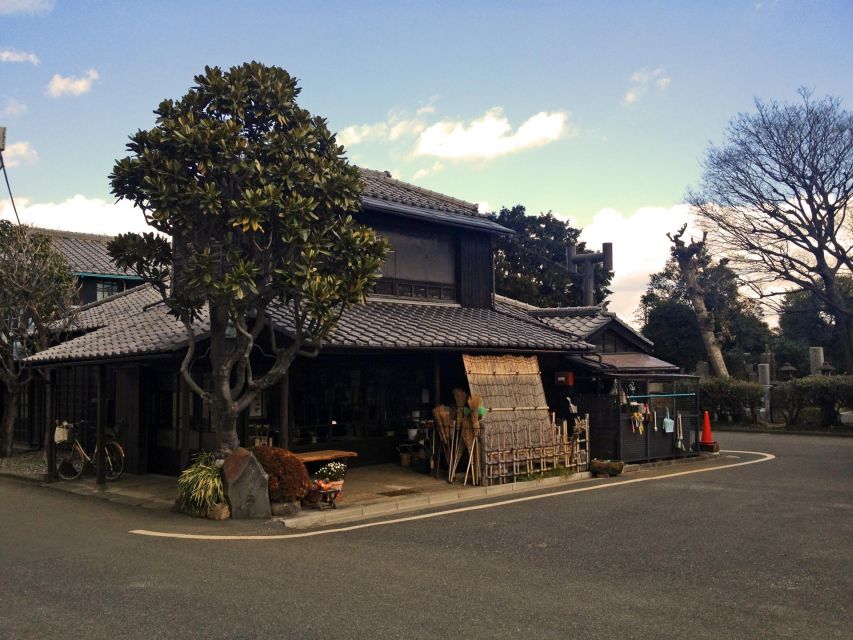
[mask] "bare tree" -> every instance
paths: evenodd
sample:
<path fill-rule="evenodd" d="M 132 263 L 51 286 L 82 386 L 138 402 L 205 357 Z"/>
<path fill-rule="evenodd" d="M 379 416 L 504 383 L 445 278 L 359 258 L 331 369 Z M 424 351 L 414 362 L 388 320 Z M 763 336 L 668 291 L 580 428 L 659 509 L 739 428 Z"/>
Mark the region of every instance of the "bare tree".
<path fill-rule="evenodd" d="M 762 297 L 780 295 L 767 287 L 781 281 L 797 290 L 810 291 L 822 301 L 834 319 L 845 346 L 844 360 L 847 371 L 853 371 L 853 312 L 838 287 L 838 277 L 853 273 L 853 222 L 846 213 L 853 194 L 853 114 L 842 109 L 840 99 L 830 96 L 816 102 L 808 89 L 800 89 L 801 102 L 794 104 L 765 103 L 756 99 L 756 113 L 738 115 L 729 123 L 723 144 L 708 148 L 700 189 L 689 192 L 688 199 L 705 228 L 713 230 L 714 248 L 732 258 L 732 264 Z"/>
<path fill-rule="evenodd" d="M 698 276 L 699 262 L 698 258 L 702 254 L 707 236 L 707 232 L 703 234 L 702 241 L 696 241 L 691 238 L 690 244 L 686 244 L 683 237 L 688 224 L 684 224 L 675 235 L 667 233 L 667 237 L 674 243 L 671 251 L 678 264 L 682 279 L 685 286 L 685 293 L 695 313 L 712 374 L 717 377 L 725 377 L 729 376 L 721 348 L 721 341 L 715 332 L 715 322 L 705 303 L 705 291 L 700 285 Z"/>
<path fill-rule="evenodd" d="M 65 331 L 74 319 L 74 306 L 78 300 L 77 278 L 70 271 L 64 258 L 53 246 L 49 237 L 27 227 L 14 225 L 6 221 L 0 221 L 0 391 L 3 395 L 3 409 L 0 421 L 0 457 L 11 456 L 20 393 L 33 378 L 34 370 L 23 366 L 23 359 L 49 346 L 51 336 Z"/>

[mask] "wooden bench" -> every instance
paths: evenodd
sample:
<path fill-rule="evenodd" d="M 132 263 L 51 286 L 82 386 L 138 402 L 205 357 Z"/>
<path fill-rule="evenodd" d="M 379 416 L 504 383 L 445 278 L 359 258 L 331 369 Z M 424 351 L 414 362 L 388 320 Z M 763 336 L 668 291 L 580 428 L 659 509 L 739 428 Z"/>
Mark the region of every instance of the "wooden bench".
<path fill-rule="evenodd" d="M 321 450 L 298 453 L 293 454 L 304 463 L 322 462 L 338 460 L 340 459 L 357 457 L 358 453 L 353 451 L 333 450 Z"/>

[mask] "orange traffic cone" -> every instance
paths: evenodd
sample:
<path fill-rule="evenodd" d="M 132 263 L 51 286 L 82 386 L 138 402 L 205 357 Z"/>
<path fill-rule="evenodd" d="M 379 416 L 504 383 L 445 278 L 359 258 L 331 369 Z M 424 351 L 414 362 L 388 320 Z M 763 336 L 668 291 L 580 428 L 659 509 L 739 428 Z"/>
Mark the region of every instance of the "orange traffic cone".
<path fill-rule="evenodd" d="M 713 438 L 710 421 L 709 412 L 704 410 L 702 431 L 700 439 L 699 447 L 701 451 L 719 452 L 719 446 L 717 442 L 713 440 Z"/>

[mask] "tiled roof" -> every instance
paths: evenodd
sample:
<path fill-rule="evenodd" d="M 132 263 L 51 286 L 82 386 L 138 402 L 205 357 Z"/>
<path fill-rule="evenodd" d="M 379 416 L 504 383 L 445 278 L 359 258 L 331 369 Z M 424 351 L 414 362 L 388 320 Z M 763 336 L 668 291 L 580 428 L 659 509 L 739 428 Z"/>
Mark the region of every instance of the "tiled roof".
<path fill-rule="evenodd" d="M 113 263 L 107 251 L 107 243 L 112 240 L 112 236 L 81 233 L 52 229 L 36 228 L 36 232 L 50 237 L 55 247 L 65 258 L 71 270 L 78 274 L 90 274 L 120 276 L 128 276 L 127 272 L 118 269 Z"/>
<path fill-rule="evenodd" d="M 524 351 L 553 350 L 568 352 L 584 352 L 593 347 L 561 332 L 490 309 L 464 309 L 456 305 L 372 300 L 366 304 L 354 306 L 345 312 L 327 342 L 326 347 L 381 349 L 435 349 L 458 348 L 520 350 Z M 91 305 L 81 310 L 78 325 L 92 331 L 31 356 L 27 361 L 32 364 L 114 358 L 169 352 L 183 348 L 187 342 L 183 325 L 168 314 L 156 291 L 146 285 Z M 280 308 L 270 315 L 285 334 L 292 330 L 292 317 L 286 309 Z M 197 336 L 203 337 L 210 328 L 206 318 L 196 323 Z"/>
<path fill-rule="evenodd" d="M 615 313 L 607 311 L 599 306 L 548 308 L 542 308 L 503 296 L 496 295 L 496 306 L 500 311 L 518 316 L 525 315 L 558 330 L 566 332 L 582 340 L 588 339 L 594 334 L 611 323 L 615 323 L 635 337 L 638 341 L 649 346 L 654 345 L 651 341 L 617 316 Z"/>
<path fill-rule="evenodd" d="M 150 285 L 143 285 L 95 303 L 82 307 L 76 323 L 77 328 L 91 331 L 31 356 L 26 361 L 31 364 L 106 359 L 172 352 L 187 345 L 185 329 L 182 323 L 170 315 L 160 300 L 159 294 Z M 196 323 L 196 329 L 201 336 L 209 330 L 206 318 Z"/>
<path fill-rule="evenodd" d="M 479 213 L 477 204 L 469 202 L 426 189 L 392 178 L 389 172 L 360 168 L 364 187 L 363 196 L 400 204 L 476 217 L 484 217 Z"/>
<path fill-rule="evenodd" d="M 490 309 L 462 308 L 456 305 L 372 300 L 366 304 L 354 306 L 345 312 L 327 343 L 332 347 L 398 349 L 487 348 L 514 350 L 540 350 L 587 351 L 593 347 L 561 332 Z M 276 323 L 284 327 L 293 327 L 286 310 L 279 310 L 274 316 Z"/>
<path fill-rule="evenodd" d="M 376 211 L 448 225 L 480 230 L 490 233 L 505 234 L 513 234 L 513 231 L 499 224 L 487 215 L 480 214 L 476 204 L 465 201 L 394 179 L 386 172 L 360 168 L 364 187 L 362 198 L 362 209 L 370 211 Z"/>

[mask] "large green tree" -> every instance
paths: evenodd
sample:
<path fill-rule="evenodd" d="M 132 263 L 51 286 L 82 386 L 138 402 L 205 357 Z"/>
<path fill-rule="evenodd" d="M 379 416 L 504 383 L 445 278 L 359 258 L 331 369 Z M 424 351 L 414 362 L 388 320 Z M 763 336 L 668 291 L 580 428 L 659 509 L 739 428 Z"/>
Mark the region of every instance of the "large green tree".
<path fill-rule="evenodd" d="M 709 147 L 704 163 L 704 174 L 699 188 L 689 194 L 689 200 L 698 216 L 714 234 L 713 239 L 719 250 L 730 257 L 739 274 L 764 296 L 777 296 L 780 282 L 796 290 L 807 291 L 819 298 L 833 317 L 843 341 L 840 346 L 846 368 L 853 372 L 853 309 L 845 299 L 838 280 L 853 273 L 853 219 L 847 213 L 853 198 L 853 114 L 841 108 L 841 100 L 830 97 L 815 101 L 808 90 L 801 90 L 801 102 L 794 104 L 756 101 L 754 113 L 737 115 L 729 124 L 722 145 Z"/>
<path fill-rule="evenodd" d="M 285 70 L 252 62 L 227 70 L 208 66 L 181 100 L 164 100 L 156 110 L 156 126 L 130 136 L 129 156 L 117 161 L 110 177 L 114 195 L 131 200 L 142 211 L 147 222 L 162 234 L 124 235 L 111 242 L 110 251 L 118 265 L 130 269 L 157 288 L 170 311 L 183 322 L 190 342 L 180 370 L 189 387 L 209 405 L 212 424 L 217 430 L 223 452 L 238 447 L 237 418 L 261 391 L 277 382 L 298 355 L 314 356 L 346 308 L 361 301 L 378 275 L 388 247 L 371 229 L 356 223 L 351 215 L 360 209 L 361 180 L 357 168 L 349 164 L 325 121 L 297 105 L 298 83 Z M 212 387 L 204 388 L 193 368 L 198 326 L 208 327 Z M 272 328 L 271 312 L 286 314 L 290 338 L 282 341 Z M 266 364 L 261 371 L 253 370 L 252 355 L 262 344 Z"/>
<path fill-rule="evenodd" d="M 48 347 L 52 336 L 62 331 L 74 318 L 74 308 L 78 300 L 78 286 L 76 277 L 71 273 L 63 256 L 55 250 L 49 237 L 27 227 L 0 221 L 0 379 L 3 395 L 3 411 L 0 420 L 0 457 L 11 455 L 20 393 L 30 382 L 34 374 L 33 369 L 23 366 L 22 359 Z"/>
<path fill-rule="evenodd" d="M 805 375 L 809 373 L 808 347 L 816 346 L 823 347 L 826 359 L 838 369 L 844 368 L 844 336 L 822 298 L 807 291 L 789 292 L 783 299 L 779 313 L 779 335 L 774 346 L 779 360 L 790 363 L 797 368 L 798 374 Z M 839 277 L 839 286 L 841 293 L 849 306 L 853 307 L 853 277 Z"/>
<path fill-rule="evenodd" d="M 492 217 L 500 224 L 514 231 L 515 235 L 498 237 L 495 249 L 495 284 L 497 293 L 537 306 L 549 307 L 578 306 L 582 304 L 582 287 L 578 278 L 573 279 L 566 267 L 566 249 L 569 244 L 577 244 L 579 253 L 591 253 L 582 242 L 578 243 L 579 229 L 573 228 L 569 222 L 559 219 L 550 212 L 528 216 L 524 206 L 517 205 L 511 208 L 503 208 Z M 596 303 L 602 302 L 610 292 L 608 288 L 612 275 L 597 264 L 595 271 L 595 290 L 594 295 Z"/>

